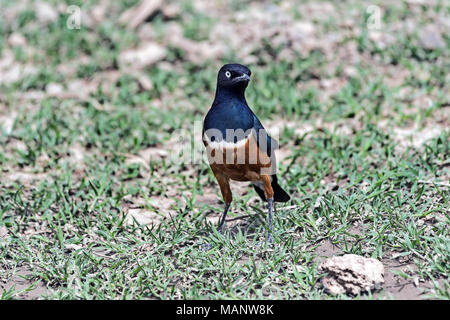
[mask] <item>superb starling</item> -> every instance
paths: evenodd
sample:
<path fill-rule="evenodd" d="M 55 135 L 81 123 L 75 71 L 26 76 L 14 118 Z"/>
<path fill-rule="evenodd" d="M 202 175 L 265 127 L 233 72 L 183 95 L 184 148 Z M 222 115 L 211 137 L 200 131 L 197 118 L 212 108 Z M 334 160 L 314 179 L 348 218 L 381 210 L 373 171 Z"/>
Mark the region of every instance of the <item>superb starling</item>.
<path fill-rule="evenodd" d="M 272 219 L 273 202 L 287 202 L 291 197 L 281 188 L 277 181 L 276 170 L 276 162 L 274 150 L 278 145 L 277 141 L 269 136 L 260 121 L 249 107 L 245 98 L 245 91 L 250 80 L 251 72 L 248 67 L 238 64 L 226 64 L 218 72 L 216 93 L 214 101 L 204 120 L 202 138 L 207 151 L 208 160 L 211 168 L 218 182 L 225 203 L 225 207 L 218 230 L 221 233 L 232 198 L 230 187 L 230 180 L 241 181 L 251 181 L 256 192 L 262 199 L 268 203 L 268 222 L 269 226 L 268 241 L 270 245 L 273 241 L 272 234 L 273 229 Z"/>

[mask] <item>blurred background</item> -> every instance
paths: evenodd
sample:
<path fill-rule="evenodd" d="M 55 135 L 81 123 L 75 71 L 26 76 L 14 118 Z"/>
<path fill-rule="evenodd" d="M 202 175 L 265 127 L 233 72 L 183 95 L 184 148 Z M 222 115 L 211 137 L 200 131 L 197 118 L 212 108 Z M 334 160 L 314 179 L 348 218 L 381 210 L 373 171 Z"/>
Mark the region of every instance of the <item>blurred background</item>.
<path fill-rule="evenodd" d="M 449 143 L 450 107 L 449 74 L 450 9 L 448 1 L 431 0 L 379 1 L 182 1 L 145 0 L 105 1 L 0 1 L 0 236 L 3 240 L 3 283 L 10 283 L 20 271 L 41 284 L 42 290 L 55 289 L 70 297 L 115 297 L 101 280 L 86 291 L 70 291 L 66 274 L 54 266 L 67 264 L 75 250 L 89 250 L 98 245 L 104 254 L 126 243 L 131 235 L 148 239 L 147 229 L 123 229 L 123 225 L 159 226 L 159 234 L 174 235 L 170 217 L 178 216 L 187 233 L 170 249 L 189 242 L 219 218 L 220 195 L 207 165 L 173 162 L 169 155 L 183 146 L 172 134 L 180 129 L 191 130 L 194 121 L 202 121 L 213 100 L 218 69 L 225 63 L 234 62 L 249 65 L 253 75 L 246 95 L 249 104 L 268 130 L 280 139 L 281 148 L 278 152 L 283 186 L 293 195 L 290 225 L 277 222 L 278 230 L 302 230 L 306 236 L 294 241 L 304 250 L 318 238 L 341 244 L 350 234 L 369 235 L 353 250 L 380 258 L 413 251 L 420 254 L 420 263 L 408 262 L 424 272 L 417 279 L 444 278 L 448 275 L 448 233 L 443 226 L 448 223 Z M 233 221 L 229 225 L 247 228 L 256 219 L 248 207 L 259 203 L 255 193 L 242 184 L 236 184 L 236 215 L 250 214 L 250 222 Z M 414 231 L 405 228 L 410 218 L 415 227 L 430 226 L 416 246 L 403 235 Z M 173 291 L 155 282 L 149 296 L 182 297 L 181 288 Z M 288 287 L 281 297 L 296 297 L 312 290 L 306 283 L 302 288 Z M 203 287 L 211 297 L 230 297 L 215 286 L 212 282 Z M 109 262 L 105 261 L 89 269 L 100 278 Z M 375 213 L 402 212 L 380 221 L 372 217 Z M 19 234 L 27 242 L 27 251 L 15 240 Z M 136 275 L 125 265 L 121 273 Z M 52 253 L 52 257 L 38 257 L 40 252 Z M 237 297 L 256 297 L 242 291 Z M 434 220 L 422 213 L 432 211 Z M 384 230 L 385 236 L 376 235 L 376 230 Z M 125 297 L 136 297 L 137 289 Z M 38 261 L 42 268 L 30 267 Z M 186 296 L 196 298 L 195 290 Z M 62 297 L 54 290 L 51 297 Z M 183 270 L 190 270 L 190 261 Z M 77 279 L 86 279 L 80 272 Z"/>

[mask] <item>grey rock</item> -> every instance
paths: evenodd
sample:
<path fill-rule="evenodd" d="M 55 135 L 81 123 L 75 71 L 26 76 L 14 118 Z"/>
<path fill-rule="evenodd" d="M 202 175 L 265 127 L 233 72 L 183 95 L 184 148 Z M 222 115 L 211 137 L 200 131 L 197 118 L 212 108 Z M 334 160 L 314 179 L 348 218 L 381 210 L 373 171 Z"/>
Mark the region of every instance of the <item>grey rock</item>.
<path fill-rule="evenodd" d="M 432 50 L 445 47 L 445 43 L 439 31 L 436 27 L 430 26 L 428 26 L 419 32 L 419 38 L 421 46 L 426 49 L 431 50 Z"/>

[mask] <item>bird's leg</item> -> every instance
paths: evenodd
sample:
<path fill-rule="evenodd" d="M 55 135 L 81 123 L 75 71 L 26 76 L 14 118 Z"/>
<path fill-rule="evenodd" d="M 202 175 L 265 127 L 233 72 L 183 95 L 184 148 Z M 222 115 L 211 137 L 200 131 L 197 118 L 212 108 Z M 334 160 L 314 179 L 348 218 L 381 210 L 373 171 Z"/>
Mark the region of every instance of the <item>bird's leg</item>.
<path fill-rule="evenodd" d="M 228 210 L 230 206 L 230 203 L 226 203 L 225 206 L 225 207 L 221 220 L 220 224 L 218 228 L 218 231 L 221 235 L 222 234 L 223 228 L 227 214 Z"/>
<path fill-rule="evenodd" d="M 269 245 L 272 245 L 273 243 L 273 239 L 272 235 L 273 229 L 272 212 L 273 208 L 273 198 L 269 198 L 268 201 L 268 222 L 269 226 L 268 237 L 268 241 Z"/>
<path fill-rule="evenodd" d="M 271 177 L 268 175 L 262 175 L 261 178 L 262 184 L 263 182 L 264 191 L 268 204 L 268 217 L 269 223 L 268 242 L 270 246 L 273 242 L 272 234 L 273 230 L 272 212 L 273 208 L 274 194 L 271 184 Z"/>
<path fill-rule="evenodd" d="M 225 207 L 218 229 L 219 234 L 222 234 L 223 230 L 223 226 L 224 226 L 228 210 L 230 206 L 230 203 L 226 203 L 225 206 Z M 201 250 L 206 251 L 210 250 L 212 247 L 213 246 L 209 243 L 206 243 L 201 246 Z"/>
<path fill-rule="evenodd" d="M 229 178 L 222 174 L 213 170 L 213 172 L 219 184 L 222 195 L 225 203 L 225 207 L 220 224 L 218 229 L 219 233 L 222 233 L 223 227 L 229 207 L 232 201 L 232 193 L 230 188 L 229 179 Z"/>
<path fill-rule="evenodd" d="M 229 178 L 224 175 L 221 173 L 216 171 L 212 168 L 215 176 L 219 184 L 221 191 L 225 203 L 225 207 L 218 229 L 218 231 L 221 235 L 223 231 L 223 227 L 225 223 L 227 213 L 229 208 L 232 201 L 232 194 L 229 183 Z M 212 248 L 212 244 L 208 243 L 202 246 L 202 250 L 206 251 Z"/>

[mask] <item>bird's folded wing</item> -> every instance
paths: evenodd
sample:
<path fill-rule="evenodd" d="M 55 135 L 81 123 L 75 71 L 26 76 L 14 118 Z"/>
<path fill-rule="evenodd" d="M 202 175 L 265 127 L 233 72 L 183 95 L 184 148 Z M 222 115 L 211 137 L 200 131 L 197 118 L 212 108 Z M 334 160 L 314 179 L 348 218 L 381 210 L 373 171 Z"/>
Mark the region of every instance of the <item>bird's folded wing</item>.
<path fill-rule="evenodd" d="M 274 153 L 273 151 L 277 149 L 279 145 L 278 144 L 278 143 L 275 139 L 271 138 L 263 126 L 258 118 L 254 114 L 254 120 L 253 129 L 257 143 L 259 149 L 264 152 L 270 157 L 275 154 Z"/>

